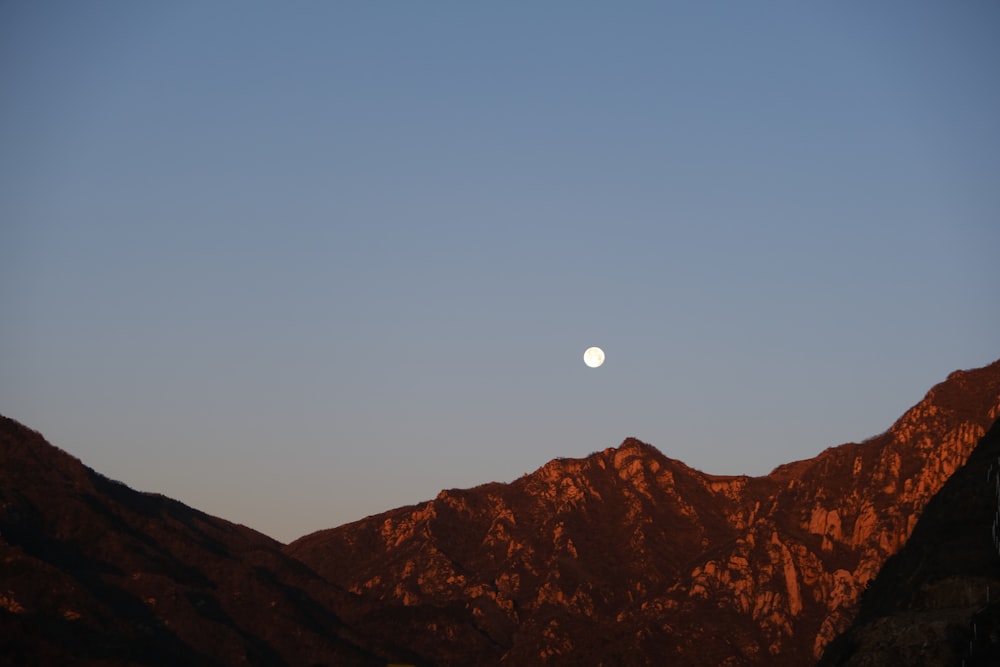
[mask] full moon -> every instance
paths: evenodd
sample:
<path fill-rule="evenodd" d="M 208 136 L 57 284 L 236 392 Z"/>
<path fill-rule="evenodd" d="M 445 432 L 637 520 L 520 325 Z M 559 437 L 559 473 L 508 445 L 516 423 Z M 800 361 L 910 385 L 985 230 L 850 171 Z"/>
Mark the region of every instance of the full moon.
<path fill-rule="evenodd" d="M 596 368 L 602 365 L 605 359 L 605 353 L 600 347 L 589 347 L 584 353 L 583 358 L 586 365 L 592 368 Z"/>

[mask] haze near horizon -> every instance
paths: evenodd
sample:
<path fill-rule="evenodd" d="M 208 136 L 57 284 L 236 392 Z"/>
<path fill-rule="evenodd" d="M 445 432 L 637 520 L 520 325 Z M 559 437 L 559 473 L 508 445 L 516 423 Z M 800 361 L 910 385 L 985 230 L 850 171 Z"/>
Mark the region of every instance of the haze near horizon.
<path fill-rule="evenodd" d="M 439 490 L 514 479 L 553 458 L 583 456 L 634 436 L 706 473 L 758 475 L 836 444 L 876 435 L 952 370 L 985 365 L 998 357 L 998 272 L 992 250 L 1000 245 L 1000 79 L 1000 9 L 992 4 L 852 6 L 549 3 L 501 5 L 174 3 L 163 6 L 8 3 L 0 9 L 0 72 L 6 104 L 0 129 L 0 412 L 26 424 L 100 472 L 285 540 L 435 495 Z M 605 365 L 589 370 L 580 357 L 592 345 L 608 353 Z"/>

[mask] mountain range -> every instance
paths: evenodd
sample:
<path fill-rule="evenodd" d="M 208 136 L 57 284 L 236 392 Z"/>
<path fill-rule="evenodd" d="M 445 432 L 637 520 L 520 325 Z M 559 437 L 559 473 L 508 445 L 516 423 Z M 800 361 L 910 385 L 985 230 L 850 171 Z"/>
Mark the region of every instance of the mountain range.
<path fill-rule="evenodd" d="M 765 477 L 714 476 L 693 469 L 634 437 L 583 458 L 556 459 L 513 482 L 442 491 L 436 498 L 280 544 L 259 532 L 210 516 L 163 496 L 141 493 L 95 472 L 18 422 L 0 417 L 0 659 L 12 664 L 165 665 L 535 665 L 812 665 L 857 616 L 859 601 L 870 602 L 882 566 L 908 542 L 930 500 L 964 464 L 1000 413 L 1000 360 L 981 369 L 954 372 L 880 436 L 828 449 L 812 459 L 781 465 Z M 855 628 L 833 643 L 826 661 L 864 653 L 863 631 Z"/>

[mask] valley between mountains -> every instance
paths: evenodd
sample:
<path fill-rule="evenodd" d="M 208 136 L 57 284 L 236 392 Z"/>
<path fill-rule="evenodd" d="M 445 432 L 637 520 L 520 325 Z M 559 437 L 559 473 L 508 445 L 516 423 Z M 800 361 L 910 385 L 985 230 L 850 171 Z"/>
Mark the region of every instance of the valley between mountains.
<path fill-rule="evenodd" d="M 881 435 L 828 449 L 812 459 L 785 464 L 763 477 L 715 476 L 699 472 L 634 437 L 584 458 L 554 460 L 513 482 L 442 491 L 436 498 L 302 537 L 287 545 L 159 495 L 140 493 L 99 474 L 10 418 L 0 422 L 0 659 L 8 664 L 385 665 L 814 665 L 828 644 L 854 621 L 863 592 L 888 559 L 905 545 L 929 501 L 964 464 L 1000 413 L 1000 361 L 983 368 L 952 373 Z"/>

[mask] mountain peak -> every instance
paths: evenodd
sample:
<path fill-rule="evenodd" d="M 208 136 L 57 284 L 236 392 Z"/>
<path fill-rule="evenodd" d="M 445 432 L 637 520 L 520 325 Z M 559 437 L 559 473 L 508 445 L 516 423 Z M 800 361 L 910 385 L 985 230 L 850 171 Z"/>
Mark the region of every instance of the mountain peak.
<path fill-rule="evenodd" d="M 651 453 L 660 454 L 659 450 L 654 446 L 634 437 L 626 437 L 618 447 L 619 450 L 634 450 L 641 451 L 645 453 Z"/>

